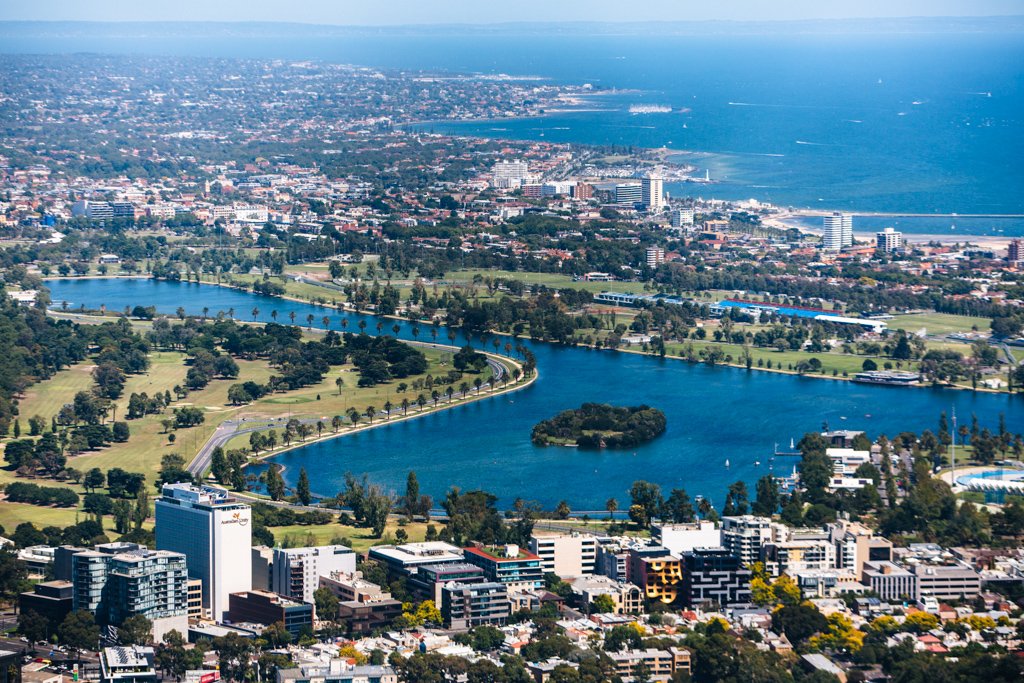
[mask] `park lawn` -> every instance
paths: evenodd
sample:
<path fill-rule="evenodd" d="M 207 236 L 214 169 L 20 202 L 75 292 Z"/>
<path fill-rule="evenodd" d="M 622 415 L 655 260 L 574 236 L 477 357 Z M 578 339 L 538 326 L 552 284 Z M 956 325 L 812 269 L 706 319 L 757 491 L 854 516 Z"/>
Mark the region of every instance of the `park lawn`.
<path fill-rule="evenodd" d="M 909 333 L 916 333 L 924 327 L 929 335 L 938 335 L 972 331 L 975 326 L 979 332 L 986 332 L 990 330 L 991 321 L 986 318 L 939 313 L 916 313 L 912 314 L 898 315 L 892 320 L 887 321 L 890 329 L 902 329 Z"/>
<path fill-rule="evenodd" d="M 611 282 L 601 282 L 575 281 L 569 276 L 556 273 L 538 273 L 502 270 L 491 270 L 467 269 L 448 272 L 440 279 L 439 284 L 449 284 L 472 285 L 475 274 L 483 277 L 511 279 L 530 285 L 542 285 L 552 288 L 568 288 L 582 290 L 597 293 L 604 291 L 612 291 L 632 293 L 644 293 L 644 283 L 619 281 Z M 486 293 L 486 287 L 480 284 L 480 289 Z"/>
<path fill-rule="evenodd" d="M 750 346 L 749 350 L 756 368 L 760 358 L 766 364 L 770 359 L 774 369 L 787 369 L 790 364 L 796 366 L 799 362 L 817 358 L 822 364 L 821 372 L 814 374 L 831 374 L 834 369 L 841 376 L 844 372 L 851 374 L 862 371 L 863 362 L 871 357 L 881 369 L 889 358 L 855 355 L 832 352 L 814 353 L 803 351 L 779 351 L 774 349 L 760 348 Z M 739 364 L 743 349 L 741 345 L 701 341 L 692 341 L 695 350 L 715 348 L 720 348 L 725 354 L 733 357 L 732 364 Z M 679 355 L 685 346 L 676 341 L 665 345 L 670 355 Z M 908 364 L 906 368 L 916 367 L 916 365 Z"/>
<path fill-rule="evenodd" d="M 0 505 L 0 524 L 5 530 L 5 535 L 10 535 L 20 523 L 30 522 L 40 529 L 49 526 L 65 527 L 73 525 L 77 522 L 89 518 L 87 514 L 81 513 L 75 508 L 64 508 L 39 506 L 22 503 L 14 503 L 3 501 Z M 47 485 L 47 482 L 39 482 L 43 485 Z"/>
<path fill-rule="evenodd" d="M 19 402 L 19 416 L 22 421 L 23 434 L 27 428 L 27 419 L 38 414 L 49 422 L 50 418 L 57 415 L 63 405 L 73 402 L 74 395 L 81 391 L 90 391 L 93 386 L 92 372 L 95 366 L 91 361 L 87 360 L 83 362 L 60 371 L 50 378 L 34 385 L 27 389 L 24 396 Z"/>
<path fill-rule="evenodd" d="M 394 542 L 395 532 L 400 528 L 404 529 L 408 535 L 410 542 L 419 542 L 425 540 L 427 524 L 420 522 L 401 524 L 399 517 L 391 516 L 381 538 L 373 538 L 371 529 L 334 523 L 322 525 L 297 525 L 274 527 L 268 527 L 274 536 L 276 543 L 288 547 L 311 545 L 321 546 L 331 544 L 332 540 L 343 538 L 351 542 L 352 549 L 360 553 L 366 552 L 370 547 Z M 445 526 L 440 522 L 432 522 L 438 532 Z"/>

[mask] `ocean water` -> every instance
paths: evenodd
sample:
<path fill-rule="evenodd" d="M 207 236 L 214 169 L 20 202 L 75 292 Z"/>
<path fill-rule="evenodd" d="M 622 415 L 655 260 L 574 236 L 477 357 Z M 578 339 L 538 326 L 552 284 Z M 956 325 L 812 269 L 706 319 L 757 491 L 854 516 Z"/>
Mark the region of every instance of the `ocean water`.
<path fill-rule="evenodd" d="M 686 160 L 711 174 L 714 185 L 669 184 L 671 194 L 736 199 L 754 198 L 786 206 L 877 212 L 988 214 L 1024 214 L 1024 37 L 1016 34 L 697 36 L 603 36 L 400 34 L 383 31 L 378 35 L 266 39 L 241 36 L 190 37 L 74 35 L 50 40 L 30 34 L 5 36 L 0 52 L 95 52 L 324 60 L 392 68 L 539 76 L 561 84 L 589 83 L 610 93 L 591 98 L 585 108 L 598 111 L 554 112 L 537 119 L 427 124 L 424 129 L 466 135 L 687 150 Z M 905 232 L 963 234 L 1024 235 L 1024 219 L 899 219 Z M 672 106 L 671 114 L 630 115 L 627 108 L 636 102 Z"/>
<path fill-rule="evenodd" d="M 1001 412 L 1011 432 L 1024 429 L 1024 402 L 1017 396 L 925 388 L 899 388 L 701 365 L 640 355 L 526 342 L 536 354 L 540 376 L 530 387 L 419 418 L 315 444 L 273 458 L 285 466 L 284 480 L 294 486 L 301 466 L 307 469 L 315 494 L 334 495 L 344 487 L 344 472 L 367 473 L 371 480 L 399 493 L 409 470 L 416 470 L 423 491 L 438 499 L 452 486 L 491 491 L 507 506 L 517 497 L 538 501 L 550 509 L 565 498 L 575 510 L 602 510 L 608 497 L 617 497 L 622 508 L 632 481 L 643 479 L 710 498 L 720 507 L 729 484 L 743 479 L 752 491 L 756 480 L 770 471 L 788 476 L 797 462 L 791 457 L 771 458 L 776 445 L 787 451 L 790 441 L 827 423 L 833 428 L 864 429 L 872 436 L 937 428 L 939 413 L 954 410 L 963 422 L 975 413 L 982 425 L 995 430 Z M 331 309 L 212 286 L 136 279 L 69 279 L 48 281 L 53 300 L 117 310 L 143 302 L 171 314 L 181 305 L 194 315 L 208 307 L 211 315 L 233 308 L 245 320 L 255 305 L 267 322 L 273 309 L 285 323 L 291 310 L 301 322 L 309 314 L 331 317 L 336 330 L 342 317 L 350 319 L 350 331 L 361 317 Z M 529 434 L 535 423 L 588 401 L 629 405 L 648 404 L 665 411 L 668 423 L 665 435 L 633 449 L 592 451 L 532 445 Z M 191 458 L 184 436 L 174 448 Z M 399 337 L 411 339 L 410 326 L 403 322 Z"/>

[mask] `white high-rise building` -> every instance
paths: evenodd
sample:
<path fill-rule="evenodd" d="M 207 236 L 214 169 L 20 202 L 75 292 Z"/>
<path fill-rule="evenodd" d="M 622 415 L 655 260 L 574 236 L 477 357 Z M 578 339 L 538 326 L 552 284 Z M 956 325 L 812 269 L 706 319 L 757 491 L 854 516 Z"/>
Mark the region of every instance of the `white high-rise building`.
<path fill-rule="evenodd" d="M 633 182 L 628 182 L 616 184 L 614 192 L 615 198 L 615 202 L 619 204 L 634 204 L 641 203 L 643 199 L 642 184 Z"/>
<path fill-rule="evenodd" d="M 762 547 L 773 540 L 770 518 L 750 515 L 723 517 L 721 521 L 721 534 L 722 546 L 727 549 L 745 565 L 759 561 Z"/>
<path fill-rule="evenodd" d="M 186 555 L 189 578 L 202 580 L 203 604 L 214 619 L 220 621 L 228 608 L 228 594 L 251 590 L 251 553 L 252 541 L 251 508 L 231 497 L 227 491 L 210 487 L 198 487 L 185 483 L 163 485 L 162 496 L 155 505 L 157 547 L 161 550 L 169 550 Z"/>
<path fill-rule="evenodd" d="M 646 263 L 648 267 L 652 269 L 665 262 L 665 250 L 659 247 L 650 247 L 646 249 Z"/>
<path fill-rule="evenodd" d="M 312 603 L 314 599 L 314 593 L 319 586 L 320 577 L 330 577 L 332 573 L 353 574 L 356 570 L 356 554 L 349 548 L 342 545 L 329 546 L 275 549 L 273 559 L 272 579 L 273 592 L 294 600 Z"/>
<path fill-rule="evenodd" d="M 569 534 L 553 534 L 549 535 L 533 533 L 530 540 L 530 551 L 540 557 L 544 573 L 554 573 L 561 577 L 576 577 L 593 574 L 595 570 L 597 550 L 597 537 L 575 533 Z"/>
<path fill-rule="evenodd" d="M 657 213 L 661 211 L 665 204 L 664 200 L 663 179 L 659 176 L 651 174 L 642 179 L 642 202 L 648 212 Z"/>
<path fill-rule="evenodd" d="M 691 226 L 694 224 L 694 210 L 691 208 L 678 208 L 671 212 L 671 226 L 677 228 Z"/>
<path fill-rule="evenodd" d="M 888 226 L 881 232 L 876 233 L 876 247 L 878 251 L 889 253 L 897 251 L 902 248 L 903 240 L 903 234 Z"/>
<path fill-rule="evenodd" d="M 829 216 L 825 216 L 823 222 L 823 232 L 822 247 L 827 250 L 837 251 L 853 244 L 853 218 L 851 214 L 836 212 Z"/>
<path fill-rule="evenodd" d="M 493 168 L 492 175 L 492 186 L 499 188 L 505 188 L 518 187 L 529 174 L 527 162 L 516 159 L 514 160 L 504 160 L 497 162 Z"/>

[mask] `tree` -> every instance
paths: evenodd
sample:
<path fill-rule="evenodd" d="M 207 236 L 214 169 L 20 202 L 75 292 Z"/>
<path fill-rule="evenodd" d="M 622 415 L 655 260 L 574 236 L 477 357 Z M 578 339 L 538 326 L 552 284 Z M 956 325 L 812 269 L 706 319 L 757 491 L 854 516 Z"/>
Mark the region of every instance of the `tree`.
<path fill-rule="evenodd" d="M 679 488 L 672 490 L 666 503 L 667 516 L 673 523 L 684 523 L 693 522 L 696 516 L 695 511 L 690 498 L 685 489 Z"/>
<path fill-rule="evenodd" d="M 772 613 L 772 630 L 785 635 L 794 646 L 807 640 L 816 633 L 823 631 L 827 626 L 827 622 L 824 616 L 814 607 L 809 604 L 800 604 L 791 606 L 784 606 Z"/>
<path fill-rule="evenodd" d="M 599 594 L 592 600 L 592 612 L 599 614 L 615 613 L 615 604 L 613 599 L 610 595 L 604 594 Z"/>
<path fill-rule="evenodd" d="M 20 613 L 18 618 L 19 630 L 33 645 L 33 650 L 35 642 L 46 641 L 50 638 L 52 627 L 49 620 L 34 610 L 29 609 Z"/>
<path fill-rule="evenodd" d="M 299 477 L 296 486 L 296 495 L 299 501 L 304 505 L 308 506 L 311 501 L 310 484 L 307 472 L 304 466 L 300 470 Z"/>
<path fill-rule="evenodd" d="M 94 491 L 98 488 L 103 487 L 105 480 L 105 476 L 101 470 L 97 467 L 95 467 L 86 472 L 82 483 L 84 488 L 88 491 Z"/>
<path fill-rule="evenodd" d="M 76 652 L 77 657 L 82 650 L 93 650 L 99 646 L 100 630 L 92 613 L 85 610 L 75 610 L 68 614 L 58 628 L 58 638 L 61 643 Z"/>
<path fill-rule="evenodd" d="M 610 498 L 606 501 L 605 508 L 609 514 L 609 518 L 613 518 L 615 513 L 618 509 L 618 501 L 614 498 Z"/>
<path fill-rule="evenodd" d="M 285 484 L 280 473 L 280 465 L 272 464 L 265 473 L 265 487 L 272 500 L 277 501 L 283 498 L 285 488 Z"/>
<path fill-rule="evenodd" d="M 153 623 L 143 615 L 134 615 L 125 619 L 118 629 L 118 634 L 121 644 L 126 645 L 145 645 L 152 642 Z"/>
<path fill-rule="evenodd" d="M 337 619 L 339 601 L 332 591 L 325 587 L 319 587 L 314 593 L 314 599 L 316 614 L 317 618 L 326 621 L 333 621 Z"/>
<path fill-rule="evenodd" d="M 752 507 L 752 511 L 754 515 L 763 516 L 770 516 L 774 514 L 778 508 L 780 500 L 779 485 L 777 480 L 773 475 L 769 474 L 762 477 L 756 482 L 756 498 Z"/>
<path fill-rule="evenodd" d="M 634 481 L 630 491 L 631 500 L 630 519 L 642 527 L 647 527 L 653 518 L 657 516 L 664 505 L 659 486 L 642 480 Z"/>

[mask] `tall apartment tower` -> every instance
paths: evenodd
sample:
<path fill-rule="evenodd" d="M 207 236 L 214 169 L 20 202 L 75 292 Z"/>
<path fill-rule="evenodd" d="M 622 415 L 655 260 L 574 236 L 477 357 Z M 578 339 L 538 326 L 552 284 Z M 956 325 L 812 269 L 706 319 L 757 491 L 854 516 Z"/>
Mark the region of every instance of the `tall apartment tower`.
<path fill-rule="evenodd" d="M 822 247 L 827 250 L 837 251 L 853 244 L 853 218 L 851 214 L 836 212 L 829 216 L 825 216 L 823 222 L 823 236 Z"/>
<path fill-rule="evenodd" d="M 1024 260 L 1024 244 L 1022 244 L 1022 240 L 1018 238 L 1011 241 L 1008 247 L 1007 254 L 1008 252 L 1008 261 L 1015 262 Z"/>
<path fill-rule="evenodd" d="M 294 600 L 313 603 L 314 593 L 319 586 L 321 577 L 330 577 L 332 573 L 353 574 L 356 570 L 356 555 L 350 548 L 340 545 L 329 546 L 275 549 L 273 556 L 272 584 L 274 592 Z"/>
<path fill-rule="evenodd" d="M 663 180 L 660 176 L 651 174 L 643 178 L 641 183 L 642 201 L 647 211 L 653 213 L 657 213 L 661 211 L 665 205 L 664 199 Z"/>
<path fill-rule="evenodd" d="M 198 487 L 185 483 L 164 485 L 161 498 L 155 504 L 157 549 L 183 553 L 187 558 L 189 578 L 202 580 L 203 586 L 203 605 L 214 619 L 220 621 L 228 608 L 228 594 L 251 590 L 251 557 L 252 535 L 250 507 L 234 499 L 224 490 L 208 487 Z"/>

